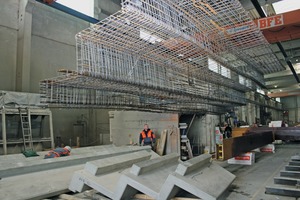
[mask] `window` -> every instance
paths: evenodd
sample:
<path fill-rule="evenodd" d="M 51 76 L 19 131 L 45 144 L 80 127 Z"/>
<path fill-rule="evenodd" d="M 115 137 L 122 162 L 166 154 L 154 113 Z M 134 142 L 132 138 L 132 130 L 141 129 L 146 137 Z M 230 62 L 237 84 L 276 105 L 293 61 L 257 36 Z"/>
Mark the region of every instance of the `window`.
<path fill-rule="evenodd" d="M 91 17 L 94 17 L 94 0 L 57 0 L 56 2 L 63 5 L 75 10 Z"/>
<path fill-rule="evenodd" d="M 246 86 L 249 88 L 253 87 L 252 86 L 252 81 L 250 79 L 246 79 Z"/>
<path fill-rule="evenodd" d="M 300 1 L 298 0 L 286 0 L 282 1 L 279 1 L 272 4 L 277 15 L 278 14 L 279 14 L 291 11 L 300 9 Z"/>
<path fill-rule="evenodd" d="M 256 91 L 261 94 L 265 95 L 264 89 L 263 91 L 261 88 L 257 87 L 257 90 Z"/>
<path fill-rule="evenodd" d="M 217 62 L 209 58 L 208 59 L 208 66 L 209 70 L 210 70 L 216 73 L 219 73 L 219 67 Z"/>
<path fill-rule="evenodd" d="M 245 79 L 246 81 L 245 77 L 241 76 L 240 74 L 239 77 L 239 83 L 243 85 L 245 85 Z"/>
<path fill-rule="evenodd" d="M 231 73 L 230 69 L 227 68 L 223 66 L 217 62 L 212 59 L 208 58 L 208 66 L 209 70 L 210 70 L 216 73 L 220 74 L 225 77 L 230 78 L 231 78 Z"/>

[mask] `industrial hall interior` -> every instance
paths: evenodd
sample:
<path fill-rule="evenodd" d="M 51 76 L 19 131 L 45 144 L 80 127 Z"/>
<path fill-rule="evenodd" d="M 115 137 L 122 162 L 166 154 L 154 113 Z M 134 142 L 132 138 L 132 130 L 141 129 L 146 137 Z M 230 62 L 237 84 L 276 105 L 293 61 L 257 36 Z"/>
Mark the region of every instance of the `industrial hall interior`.
<path fill-rule="evenodd" d="M 0 186 L 0 200 L 196 200 L 296 200 L 300 198 L 300 0 L 0 0 Z"/>

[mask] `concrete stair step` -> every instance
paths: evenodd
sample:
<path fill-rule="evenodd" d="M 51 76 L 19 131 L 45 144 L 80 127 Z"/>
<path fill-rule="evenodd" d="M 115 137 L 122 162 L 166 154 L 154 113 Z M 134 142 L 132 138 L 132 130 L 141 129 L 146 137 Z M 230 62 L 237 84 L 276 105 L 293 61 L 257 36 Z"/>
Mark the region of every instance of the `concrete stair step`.
<path fill-rule="evenodd" d="M 291 157 L 291 161 L 300 161 L 300 156 L 298 155 L 293 156 Z"/>
<path fill-rule="evenodd" d="M 275 184 L 288 185 L 294 186 L 298 183 L 300 182 L 300 179 L 285 177 L 274 177 L 274 182 Z"/>
<path fill-rule="evenodd" d="M 296 188 L 296 186 L 266 186 L 265 191 L 266 194 L 280 195 L 285 196 L 296 197 L 300 197 L 300 189 Z"/>
<path fill-rule="evenodd" d="M 300 166 L 287 165 L 286 167 L 285 165 L 285 170 L 288 171 L 300 171 Z"/>
<path fill-rule="evenodd" d="M 281 171 L 280 172 L 280 176 L 283 177 L 300 178 L 300 172 L 294 171 L 289 171 L 283 170 Z"/>
<path fill-rule="evenodd" d="M 296 166 L 300 166 L 300 161 L 290 161 L 289 164 L 290 165 Z"/>

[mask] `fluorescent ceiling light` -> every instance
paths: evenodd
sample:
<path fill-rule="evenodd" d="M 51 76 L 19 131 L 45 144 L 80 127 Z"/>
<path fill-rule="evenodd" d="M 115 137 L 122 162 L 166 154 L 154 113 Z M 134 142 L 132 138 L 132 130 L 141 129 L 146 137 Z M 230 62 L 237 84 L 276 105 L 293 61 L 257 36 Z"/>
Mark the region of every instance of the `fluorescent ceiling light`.
<path fill-rule="evenodd" d="M 277 15 L 278 14 L 279 14 L 291 11 L 300 9 L 300 1 L 298 0 L 281 0 L 283 1 L 279 1 L 272 4 L 274 9 Z"/>
<path fill-rule="evenodd" d="M 94 17 L 94 0 L 57 0 L 56 2 L 63 5 L 75 10 L 91 17 Z"/>

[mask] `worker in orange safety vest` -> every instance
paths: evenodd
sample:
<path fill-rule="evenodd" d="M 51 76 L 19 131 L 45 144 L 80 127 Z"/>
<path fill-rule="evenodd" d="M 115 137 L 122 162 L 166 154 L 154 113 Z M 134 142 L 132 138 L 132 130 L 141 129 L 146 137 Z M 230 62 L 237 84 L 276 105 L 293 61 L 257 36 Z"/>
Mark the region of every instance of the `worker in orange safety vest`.
<path fill-rule="evenodd" d="M 71 147 L 69 146 L 64 146 L 66 147 L 62 148 L 59 147 L 50 151 L 45 155 L 44 159 L 53 158 L 61 157 L 65 156 L 69 156 L 71 151 Z"/>
<path fill-rule="evenodd" d="M 144 124 L 144 128 L 140 134 L 139 143 L 141 146 L 143 143 L 143 146 L 149 145 L 153 147 L 154 142 L 155 144 L 156 139 L 155 135 L 149 127 L 148 124 Z"/>

